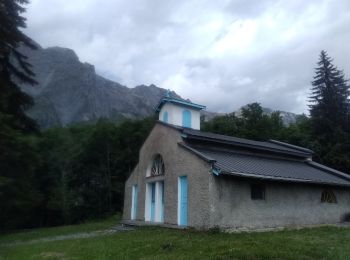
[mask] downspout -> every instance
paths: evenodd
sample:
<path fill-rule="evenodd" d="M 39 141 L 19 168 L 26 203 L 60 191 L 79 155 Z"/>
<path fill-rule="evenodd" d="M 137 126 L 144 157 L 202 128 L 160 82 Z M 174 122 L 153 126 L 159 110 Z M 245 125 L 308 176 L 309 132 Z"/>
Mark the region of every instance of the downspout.
<path fill-rule="evenodd" d="M 217 176 L 219 176 L 221 172 L 221 169 L 213 164 L 212 165 L 212 169 L 211 169 L 213 174 Z"/>

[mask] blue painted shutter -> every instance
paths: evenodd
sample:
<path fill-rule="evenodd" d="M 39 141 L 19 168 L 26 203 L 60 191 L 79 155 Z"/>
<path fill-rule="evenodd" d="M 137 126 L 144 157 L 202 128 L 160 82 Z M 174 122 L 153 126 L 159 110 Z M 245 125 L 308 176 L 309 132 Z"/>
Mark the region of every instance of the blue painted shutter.
<path fill-rule="evenodd" d="M 161 200 L 161 222 L 164 222 L 164 182 L 161 182 L 162 195 Z"/>
<path fill-rule="evenodd" d="M 184 110 L 182 114 L 182 126 L 185 127 L 191 128 L 191 112 L 188 110 Z"/>
<path fill-rule="evenodd" d="M 135 205 L 134 213 L 135 215 L 135 220 L 137 216 L 138 202 L 138 187 L 139 186 L 135 185 L 135 198 L 134 202 L 135 201 L 134 205 Z"/>
<path fill-rule="evenodd" d="M 187 211 L 188 207 L 187 203 L 188 197 L 188 189 L 187 176 L 184 176 L 180 177 L 180 193 L 181 191 L 180 198 L 180 222 L 179 220 L 180 225 L 185 226 L 187 226 Z"/>
<path fill-rule="evenodd" d="M 154 222 L 155 220 L 155 183 L 151 183 L 151 221 Z"/>
<path fill-rule="evenodd" d="M 133 187 L 133 195 L 132 193 L 133 199 L 133 203 L 132 208 L 133 206 L 132 215 L 132 219 L 136 219 L 137 214 L 138 200 L 138 187 L 139 186 L 135 185 Z"/>
<path fill-rule="evenodd" d="M 163 122 L 169 123 L 168 122 L 168 113 L 166 110 L 163 114 Z"/>

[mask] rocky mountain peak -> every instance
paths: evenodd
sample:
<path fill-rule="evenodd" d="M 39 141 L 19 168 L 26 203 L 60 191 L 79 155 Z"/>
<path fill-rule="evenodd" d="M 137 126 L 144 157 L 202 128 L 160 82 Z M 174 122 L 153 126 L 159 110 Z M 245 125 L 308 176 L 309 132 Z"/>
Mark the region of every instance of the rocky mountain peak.
<path fill-rule="evenodd" d="M 144 85 L 137 86 L 134 88 L 128 88 L 96 74 L 94 66 L 88 63 L 82 63 L 72 49 L 57 47 L 41 48 L 39 45 L 37 51 L 22 47 L 20 51 L 28 57 L 39 84 L 35 86 L 23 85 L 21 87 L 24 91 L 34 97 L 35 105 L 28 112 L 33 118 L 37 120 L 42 128 L 48 128 L 54 126 L 64 126 L 75 122 L 92 121 L 102 117 L 117 120 L 123 118 L 140 118 L 151 115 L 154 111 L 153 108 L 161 98 L 167 91 L 152 84 L 148 86 Z"/>
<path fill-rule="evenodd" d="M 82 63 L 74 51 L 68 48 L 56 47 L 43 48 L 37 43 L 38 50 L 32 50 L 21 46 L 20 51 L 29 58 L 29 62 L 33 65 L 33 70 L 36 75 L 36 79 L 39 84 L 34 86 L 24 84 L 20 87 L 34 98 L 35 104 L 28 112 L 39 124 L 43 128 L 47 128 L 55 126 L 64 126 L 72 123 L 79 122 L 94 121 L 101 117 L 113 120 L 119 120 L 123 118 L 140 118 L 152 115 L 154 112 L 154 108 L 161 98 L 166 94 L 167 90 L 160 88 L 153 84 L 147 85 L 139 85 L 133 88 L 129 88 L 118 83 L 107 79 L 97 74 L 94 66 L 88 63 Z M 296 115 L 288 112 L 280 112 L 285 125 L 295 122 Z M 203 120 L 207 121 L 220 114 L 206 111 L 202 111 L 202 116 Z M 170 95 L 176 98 L 183 99 L 176 93 L 172 90 Z M 272 112 L 272 109 L 264 108 L 264 112 L 268 114 Z M 240 111 L 236 111 L 238 116 Z"/>

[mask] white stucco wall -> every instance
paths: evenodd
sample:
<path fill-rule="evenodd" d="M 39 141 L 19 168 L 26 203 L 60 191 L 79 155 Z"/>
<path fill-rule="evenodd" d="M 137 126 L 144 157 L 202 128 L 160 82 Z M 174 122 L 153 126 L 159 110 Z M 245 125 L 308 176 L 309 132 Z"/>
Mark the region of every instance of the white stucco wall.
<path fill-rule="evenodd" d="M 163 122 L 163 116 L 165 112 L 168 112 L 168 121 L 167 123 L 179 126 L 182 126 L 182 114 L 184 110 L 189 110 L 191 113 L 191 128 L 194 129 L 200 130 L 200 111 L 185 107 L 186 106 L 181 106 L 169 103 L 165 103 L 167 104 L 164 104 L 159 113 L 159 120 Z"/>

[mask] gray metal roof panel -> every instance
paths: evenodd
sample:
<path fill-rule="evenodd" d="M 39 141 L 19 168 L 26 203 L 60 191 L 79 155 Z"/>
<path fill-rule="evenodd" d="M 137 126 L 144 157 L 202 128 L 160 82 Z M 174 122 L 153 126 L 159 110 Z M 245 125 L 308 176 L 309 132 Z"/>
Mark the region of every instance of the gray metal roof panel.
<path fill-rule="evenodd" d="M 283 142 L 271 139 L 267 141 L 270 143 L 273 143 L 278 145 L 283 146 L 294 149 L 303 151 L 304 152 L 312 154 L 314 153 L 314 151 L 310 149 L 298 146 Z"/>
<path fill-rule="evenodd" d="M 314 167 L 331 173 L 344 178 L 350 181 L 350 175 L 343 172 L 341 172 L 332 168 L 326 166 L 313 161 L 307 161 L 307 163 Z"/>
<path fill-rule="evenodd" d="M 263 150 L 267 150 L 277 152 L 291 154 L 303 157 L 307 157 L 312 155 L 312 151 L 308 152 L 307 149 L 303 150 L 278 144 L 277 143 L 257 141 L 246 139 L 236 137 L 217 134 L 191 129 L 184 129 L 183 132 L 188 138 L 197 139 L 203 139 L 214 142 L 222 142 L 230 144 L 234 144 L 240 146 L 248 146 L 252 148 Z"/>
<path fill-rule="evenodd" d="M 215 160 L 214 159 L 207 156 L 208 155 L 203 154 L 197 150 L 189 146 L 182 142 L 179 142 L 178 145 L 190 151 L 198 156 L 208 162 L 215 162 Z"/>
<path fill-rule="evenodd" d="M 213 150 L 202 148 L 196 148 L 193 148 L 202 154 L 215 160 L 215 166 L 220 168 L 223 173 L 235 175 L 236 174 L 248 177 L 265 178 L 279 180 L 295 181 L 308 183 L 329 184 L 346 186 L 350 186 L 350 180 L 338 175 L 333 174 L 327 171 L 314 167 L 306 162 L 302 161 L 263 157 L 253 155 L 243 154 L 232 152 Z"/>

